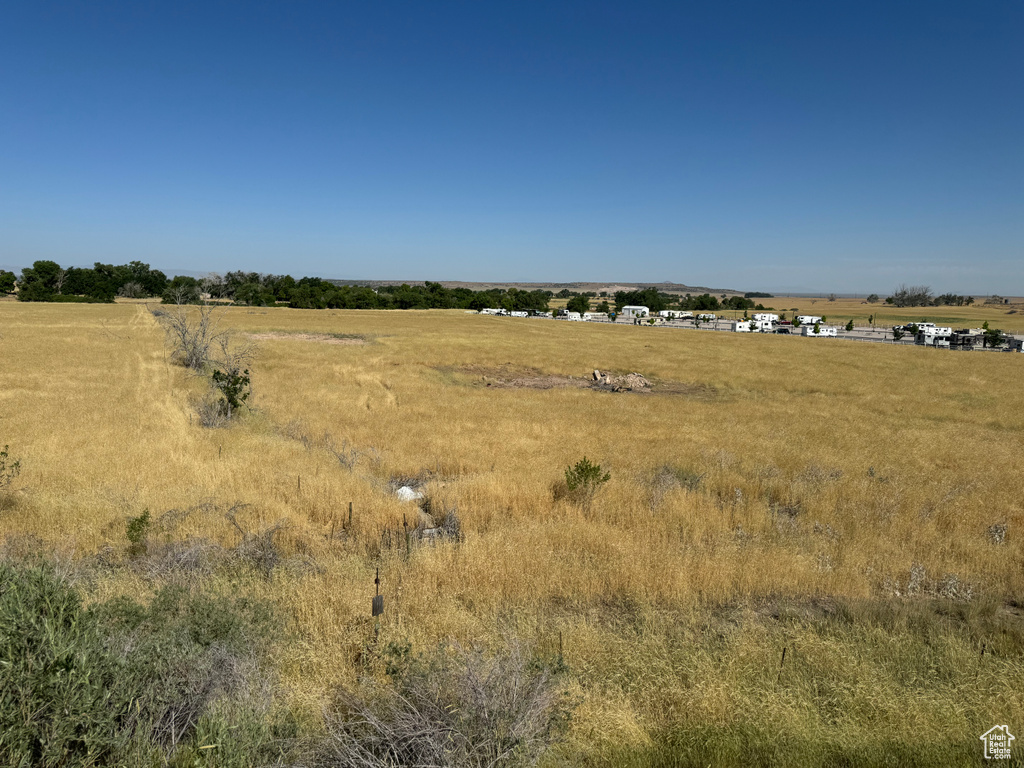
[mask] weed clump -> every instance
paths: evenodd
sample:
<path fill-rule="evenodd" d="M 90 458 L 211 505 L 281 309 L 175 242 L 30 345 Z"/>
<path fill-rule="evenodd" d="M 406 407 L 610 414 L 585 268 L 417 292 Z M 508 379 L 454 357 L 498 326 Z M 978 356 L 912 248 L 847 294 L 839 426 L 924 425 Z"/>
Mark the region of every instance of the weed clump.
<path fill-rule="evenodd" d="M 322 749 L 323 764 L 334 766 L 379 766 L 412 765 L 475 768 L 482 766 L 535 765 L 548 749 L 562 738 L 572 709 L 556 671 L 530 654 L 520 643 L 512 641 L 496 656 L 488 657 L 478 650 L 467 651 L 456 644 L 451 650 L 440 648 L 428 656 L 411 657 L 409 644 L 389 644 L 385 670 L 393 685 L 379 687 L 366 700 L 344 691 L 339 693 L 327 717 L 328 737 Z"/>

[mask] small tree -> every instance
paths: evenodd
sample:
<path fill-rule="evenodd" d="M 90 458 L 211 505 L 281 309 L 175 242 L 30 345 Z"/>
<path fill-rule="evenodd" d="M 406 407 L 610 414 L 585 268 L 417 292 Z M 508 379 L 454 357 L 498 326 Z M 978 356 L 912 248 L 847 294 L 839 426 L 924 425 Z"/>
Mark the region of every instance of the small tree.
<path fill-rule="evenodd" d="M 868 303 L 877 303 L 880 299 L 878 294 L 872 293 L 866 299 Z"/>
<path fill-rule="evenodd" d="M 609 472 L 603 472 L 601 465 L 590 462 L 585 456 L 572 467 L 567 467 L 564 474 L 566 485 L 570 498 L 588 508 L 593 498 L 601 486 L 609 480 L 611 476 Z"/>
<path fill-rule="evenodd" d="M 828 295 L 827 300 L 830 302 L 835 302 L 837 298 L 836 294 L 832 293 Z"/>
<path fill-rule="evenodd" d="M 898 327 L 893 327 L 893 337 L 895 341 L 899 341 L 905 336 L 905 332 L 902 328 Z"/>
<path fill-rule="evenodd" d="M 1006 339 L 1004 335 L 1000 329 L 990 329 L 986 328 L 984 332 L 983 343 L 983 347 L 997 348 L 1001 346 L 1005 343 Z"/>
<path fill-rule="evenodd" d="M 214 386 L 224 397 L 225 416 L 230 419 L 233 412 L 242 406 L 251 394 L 249 370 L 245 369 L 240 371 L 223 371 L 215 369 L 212 373 L 212 381 Z"/>
<path fill-rule="evenodd" d="M 813 333 L 816 335 L 820 334 L 820 323 L 816 321 L 814 324 L 813 329 Z"/>
<path fill-rule="evenodd" d="M 854 330 L 854 323 L 853 319 L 850 319 L 847 324 L 846 323 L 845 329 L 848 333 Z"/>

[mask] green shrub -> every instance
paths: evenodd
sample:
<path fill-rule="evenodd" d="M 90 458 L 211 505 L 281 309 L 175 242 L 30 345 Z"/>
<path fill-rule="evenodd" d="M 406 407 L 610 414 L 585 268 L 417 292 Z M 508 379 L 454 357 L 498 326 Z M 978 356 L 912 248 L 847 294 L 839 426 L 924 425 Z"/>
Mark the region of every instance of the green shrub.
<path fill-rule="evenodd" d="M 570 493 L 581 491 L 592 492 L 610 479 L 610 473 L 603 473 L 600 465 L 591 463 L 585 456 L 572 467 L 567 467 L 565 471 L 565 479 L 567 487 Z"/>
<path fill-rule="evenodd" d="M 0 563 L 0 764 L 7 766 L 57 766 L 73 768 L 107 765 L 178 765 L 238 766 L 269 763 L 281 750 L 282 719 L 274 716 L 263 665 L 274 633 L 271 613 L 266 605 L 257 601 L 193 594 L 180 587 L 164 587 L 147 606 L 121 597 L 84 609 L 79 595 L 47 566 L 19 567 Z M 218 734 L 234 734 L 233 738 L 219 741 L 216 750 L 205 749 Z"/>
<path fill-rule="evenodd" d="M 226 414 L 229 419 L 232 412 L 241 407 L 250 396 L 250 381 L 249 370 L 230 370 L 222 371 L 216 368 L 212 373 L 212 381 L 214 386 L 225 397 Z"/>
<path fill-rule="evenodd" d="M 117 680 L 117 664 L 105 651 L 96 618 L 84 610 L 78 596 L 43 566 L 19 569 L 0 563 L 0 721 L 0 764 L 11 766 L 95 766 L 111 764 L 124 739 L 118 727 L 119 714 L 111 691 Z"/>
<path fill-rule="evenodd" d="M 553 496 L 556 501 L 565 498 L 588 509 L 599 488 L 610 479 L 610 473 L 603 472 L 601 466 L 591 462 L 585 456 L 573 466 L 567 467 L 564 473 L 564 481 L 557 481 L 552 485 Z"/>
<path fill-rule="evenodd" d="M 126 536 L 130 543 L 130 553 L 134 555 L 143 554 L 147 551 L 147 539 L 151 525 L 150 514 L 148 509 L 139 516 L 129 520 L 126 527 Z"/>
<path fill-rule="evenodd" d="M 9 446 L 6 444 L 0 452 L 0 491 L 7 490 L 14 478 L 20 474 L 21 468 L 20 460 L 11 460 L 9 453 Z"/>

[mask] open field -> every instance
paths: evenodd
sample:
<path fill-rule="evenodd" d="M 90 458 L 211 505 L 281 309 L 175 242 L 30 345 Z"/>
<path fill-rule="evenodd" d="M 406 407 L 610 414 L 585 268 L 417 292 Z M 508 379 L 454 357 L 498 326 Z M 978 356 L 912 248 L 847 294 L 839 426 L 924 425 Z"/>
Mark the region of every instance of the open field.
<path fill-rule="evenodd" d="M 564 740 L 545 757 L 550 765 L 981 765 L 980 735 L 996 723 L 1024 727 L 1024 501 L 1022 355 L 959 355 L 936 350 L 487 317 L 442 311 L 324 311 L 224 308 L 222 323 L 261 345 L 253 370 L 253 409 L 227 428 L 204 429 L 194 409 L 207 384 L 170 360 L 157 319 L 142 304 L 57 305 L 4 302 L 0 304 L 0 444 L 21 460 L 22 472 L 0 501 L 0 531 L 12 552 L 34 537 L 72 573 L 91 601 L 124 594 L 145 600 L 161 582 L 186 578 L 172 568 L 95 567 L 96 554 L 127 564 L 126 522 L 150 510 L 154 542 L 206 541 L 226 549 L 239 546 L 240 530 L 260 532 L 278 523 L 275 567 L 247 576 L 215 570 L 189 586 L 270 600 L 287 632 L 272 654 L 280 674 L 276 694 L 312 738 L 337 687 L 357 690 L 380 671 L 366 660 L 391 641 L 423 651 L 450 640 L 494 650 L 516 636 L 550 657 L 564 647 L 565 685 L 576 705 Z M 1024 315 L 986 306 L 901 310 L 849 300 L 769 299 L 764 304 L 858 322 L 875 312 L 877 324 L 921 319 L 1024 331 Z M 457 509 L 464 539 L 406 545 L 402 520 L 418 521 L 417 505 L 396 499 L 390 480 L 419 478 L 434 510 Z M 587 377 L 593 369 L 643 373 L 655 383 L 652 393 L 610 393 L 582 387 L 495 387 L 487 380 L 511 376 Z M 555 492 L 566 468 L 586 455 L 612 474 L 590 503 L 575 503 Z M 378 566 L 385 603 L 377 645 L 369 609 Z"/>

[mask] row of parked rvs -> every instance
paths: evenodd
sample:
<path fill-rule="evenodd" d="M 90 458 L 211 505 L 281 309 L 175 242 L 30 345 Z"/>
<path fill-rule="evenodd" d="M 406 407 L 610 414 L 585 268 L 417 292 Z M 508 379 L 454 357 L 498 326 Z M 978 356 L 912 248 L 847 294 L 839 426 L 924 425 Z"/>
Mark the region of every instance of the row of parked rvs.
<path fill-rule="evenodd" d="M 838 337 L 838 327 L 824 325 L 822 316 L 800 315 L 795 318 L 795 322 L 780 320 L 779 315 L 771 313 L 756 313 L 751 319 L 731 321 L 732 332 L 790 334 L 817 338 Z M 950 327 L 941 327 L 927 321 L 903 326 L 897 326 L 893 329 L 914 335 L 915 342 L 919 345 L 955 349 L 968 350 L 983 346 L 984 329 L 966 329 L 954 330 Z M 669 310 L 652 313 L 646 306 L 627 306 L 622 308 L 619 317 L 640 323 L 644 321 L 658 323 L 675 320 L 694 320 L 700 322 L 711 322 L 717 319 L 716 314 Z M 541 317 L 561 319 L 575 322 L 605 320 L 606 314 L 597 312 L 571 312 L 564 309 L 548 312 L 537 310 L 522 311 L 489 308 L 480 310 L 480 314 L 517 317 Z M 1007 350 L 1024 352 L 1024 340 L 1010 336 L 1006 340 Z"/>
<path fill-rule="evenodd" d="M 750 332 L 784 334 L 799 334 L 810 337 L 838 337 L 838 328 L 831 326 L 822 325 L 823 318 L 819 316 L 801 315 L 796 318 L 797 323 L 781 320 L 778 315 L 770 313 L 756 313 L 751 319 L 732 322 L 731 330 L 735 332 Z"/>

